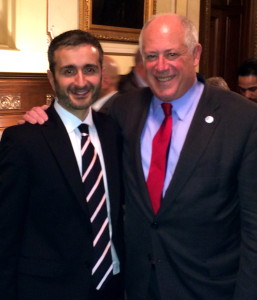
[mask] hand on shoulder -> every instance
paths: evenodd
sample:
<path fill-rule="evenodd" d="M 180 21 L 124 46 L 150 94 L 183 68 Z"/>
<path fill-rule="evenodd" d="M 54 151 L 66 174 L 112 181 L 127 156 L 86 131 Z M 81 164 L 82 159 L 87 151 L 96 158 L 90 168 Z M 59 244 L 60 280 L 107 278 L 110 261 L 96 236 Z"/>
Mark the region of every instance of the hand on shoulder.
<path fill-rule="evenodd" d="M 22 124 L 26 122 L 33 124 L 44 124 L 48 119 L 48 117 L 45 111 L 45 110 L 50 107 L 48 105 L 44 105 L 40 107 L 39 106 L 35 107 L 28 111 L 23 115 L 21 120 L 18 121 L 18 124 Z"/>

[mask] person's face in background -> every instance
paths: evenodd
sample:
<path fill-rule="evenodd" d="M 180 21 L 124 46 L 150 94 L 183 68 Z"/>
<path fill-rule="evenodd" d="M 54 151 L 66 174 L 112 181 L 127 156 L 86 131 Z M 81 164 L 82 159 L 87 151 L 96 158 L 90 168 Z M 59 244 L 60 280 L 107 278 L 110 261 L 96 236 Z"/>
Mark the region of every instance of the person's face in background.
<path fill-rule="evenodd" d="M 251 75 L 247 76 L 238 76 L 238 85 L 240 93 L 245 97 L 252 101 L 257 102 L 257 76 Z"/>
<path fill-rule="evenodd" d="M 89 107 L 98 97 L 100 89 L 101 83 L 102 69 L 99 60 L 99 53 L 97 49 L 91 45 L 83 44 L 84 45 L 75 46 L 61 47 L 54 52 L 55 65 L 54 74 L 49 70 L 48 75 L 51 84 L 57 95 L 59 104 L 82 120 L 84 120 L 88 112 Z"/>
<path fill-rule="evenodd" d="M 195 69 L 199 62 L 201 53 L 201 48 L 200 43 L 196 45 L 193 50 L 190 50 L 185 43 L 185 31 L 179 20 L 174 17 L 162 18 L 155 20 L 146 27 L 142 37 L 142 52 L 148 84 L 155 95 L 160 99 L 164 101 L 172 101 L 184 95 L 193 85 L 196 79 L 196 71 Z"/>
<path fill-rule="evenodd" d="M 102 76 L 101 89 L 99 97 L 103 97 L 114 91 L 117 91 L 119 78 L 119 71 L 117 63 L 110 57 L 105 55 L 104 54 L 103 61 Z"/>

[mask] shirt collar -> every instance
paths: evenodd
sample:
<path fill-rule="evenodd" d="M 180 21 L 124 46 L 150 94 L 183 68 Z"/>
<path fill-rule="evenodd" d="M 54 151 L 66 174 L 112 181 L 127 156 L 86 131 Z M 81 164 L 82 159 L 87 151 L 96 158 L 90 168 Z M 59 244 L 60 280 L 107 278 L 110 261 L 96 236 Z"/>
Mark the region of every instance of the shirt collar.
<path fill-rule="evenodd" d="M 104 96 L 96 100 L 97 101 L 93 103 L 91 107 L 96 111 L 99 111 L 102 107 L 112 96 L 118 92 L 119 91 L 114 91 L 112 92 L 111 92 Z"/>
<path fill-rule="evenodd" d="M 195 101 L 200 98 L 204 86 L 202 82 L 196 81 L 192 87 L 181 97 L 171 102 L 172 106 L 173 113 L 177 113 L 178 119 L 183 120 L 189 112 Z M 153 96 L 152 104 L 152 108 L 154 113 L 159 109 L 161 103 L 165 102 L 163 101 L 162 101 L 155 96 Z"/>
<path fill-rule="evenodd" d="M 87 117 L 82 121 L 77 117 L 73 114 L 68 111 L 64 108 L 58 103 L 58 99 L 56 99 L 54 105 L 54 107 L 61 119 L 65 126 L 68 133 L 72 132 L 82 123 L 84 123 L 88 125 L 89 126 L 93 126 L 93 122 L 91 106 L 89 109 Z"/>

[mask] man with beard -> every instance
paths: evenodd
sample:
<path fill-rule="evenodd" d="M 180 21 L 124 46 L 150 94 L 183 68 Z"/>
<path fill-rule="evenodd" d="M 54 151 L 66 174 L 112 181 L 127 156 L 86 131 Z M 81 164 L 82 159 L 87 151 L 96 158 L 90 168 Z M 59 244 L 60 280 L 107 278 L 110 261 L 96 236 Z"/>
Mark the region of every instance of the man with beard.
<path fill-rule="evenodd" d="M 98 41 L 88 33 L 77 29 L 63 33 L 54 39 L 49 46 L 48 55 L 50 69 L 48 76 L 57 97 L 54 103 L 47 111 L 49 119 L 43 126 L 27 124 L 7 128 L 3 134 L 0 146 L 0 227 L 1 234 L 0 251 L 0 294 L 7 300 L 15 299 L 38 300 L 106 300 L 121 300 L 123 296 L 121 273 L 122 237 L 122 216 L 119 179 L 119 140 L 116 128 L 112 121 L 105 115 L 91 111 L 90 105 L 97 99 L 101 83 L 103 51 Z"/>
<path fill-rule="evenodd" d="M 197 300 L 201 299 L 216 300 L 257 300 L 257 179 L 256 175 L 257 157 L 257 106 L 238 94 L 223 90 L 205 83 L 204 79 L 196 73 L 202 50 L 195 27 L 190 20 L 182 16 L 171 14 L 153 16 L 144 26 L 140 35 L 139 41 L 149 87 L 125 94 L 113 102 L 110 112 L 121 128 L 123 139 L 123 174 L 125 189 L 126 289 L 127 300 Z M 36 110 L 31 118 L 36 120 Z M 41 110 L 41 119 L 46 118 Z"/>

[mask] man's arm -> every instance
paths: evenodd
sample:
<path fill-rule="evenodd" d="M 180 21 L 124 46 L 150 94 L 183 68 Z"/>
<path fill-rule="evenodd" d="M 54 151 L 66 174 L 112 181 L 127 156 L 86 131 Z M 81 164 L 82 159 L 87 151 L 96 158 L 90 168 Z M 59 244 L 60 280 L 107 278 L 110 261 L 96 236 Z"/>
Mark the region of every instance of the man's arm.
<path fill-rule="evenodd" d="M 22 145 L 18 142 L 16 136 L 18 131 L 13 128 L 9 128 L 4 131 L 0 145 L 0 294 L 3 299 L 10 300 L 15 300 L 18 298 L 17 293 L 17 289 L 18 265 L 20 257 L 22 239 L 27 208 L 27 203 L 29 196 L 29 190 L 30 182 L 28 177 L 29 169 L 27 162 L 28 160 L 23 155 Z"/>
<path fill-rule="evenodd" d="M 40 124 L 44 124 L 48 119 L 48 117 L 45 111 L 45 110 L 50 107 L 48 105 L 44 105 L 40 107 L 34 107 L 30 110 L 25 113 L 22 117 L 22 118 L 24 118 L 17 123 L 22 124 L 26 122 L 33 124 L 37 124 L 36 123 Z"/>

